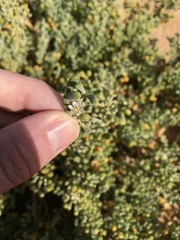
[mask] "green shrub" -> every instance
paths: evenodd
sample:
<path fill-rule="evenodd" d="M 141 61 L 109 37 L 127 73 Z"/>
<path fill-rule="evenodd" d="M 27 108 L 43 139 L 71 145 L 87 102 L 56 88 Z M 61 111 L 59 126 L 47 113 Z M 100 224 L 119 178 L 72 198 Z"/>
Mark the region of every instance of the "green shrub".
<path fill-rule="evenodd" d="M 141 6 L 126 0 L 126 17 L 122 20 L 118 14 L 116 1 L 112 0 L 105 1 L 89 0 L 82 1 L 40 0 L 36 1 L 30 0 L 2 0 L 0 4 L 0 67 L 42 79 L 52 86 L 63 95 L 65 87 L 69 86 L 69 79 L 75 74 L 87 91 L 97 96 L 98 104 L 87 106 L 86 113 L 93 117 L 101 119 L 101 123 L 92 126 L 91 134 L 83 132 L 76 142 L 40 171 L 29 181 L 1 196 L 0 201 L 0 210 L 1 214 L 0 225 L 1 239 L 34 239 L 43 240 L 47 239 L 68 240 L 101 240 L 136 239 L 140 240 L 167 239 L 177 240 L 180 236 L 179 217 L 180 205 L 179 190 L 180 186 L 179 161 L 179 141 L 178 137 L 180 117 L 180 59 L 179 34 L 169 40 L 172 50 L 168 53 L 169 61 L 165 61 L 165 56 L 159 54 L 155 44 L 155 40 L 149 40 L 149 33 L 162 22 L 169 20 L 169 9 L 177 7 L 177 1 L 154 1 L 154 9 L 149 12 L 149 2 Z M 170 140 L 168 136 L 169 129 L 177 128 L 176 138 Z"/>

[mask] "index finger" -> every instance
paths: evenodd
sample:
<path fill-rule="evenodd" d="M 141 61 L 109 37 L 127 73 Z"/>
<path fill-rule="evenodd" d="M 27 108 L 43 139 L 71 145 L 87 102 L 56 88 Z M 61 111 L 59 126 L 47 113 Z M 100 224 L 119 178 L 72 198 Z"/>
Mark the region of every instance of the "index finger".
<path fill-rule="evenodd" d="M 48 110 L 64 110 L 63 100 L 57 92 L 47 84 L 43 81 L 33 78 L 5 70 L 0 69 L 0 109 L 2 109 L 15 112 L 25 110 L 35 112 L 43 111 Z"/>

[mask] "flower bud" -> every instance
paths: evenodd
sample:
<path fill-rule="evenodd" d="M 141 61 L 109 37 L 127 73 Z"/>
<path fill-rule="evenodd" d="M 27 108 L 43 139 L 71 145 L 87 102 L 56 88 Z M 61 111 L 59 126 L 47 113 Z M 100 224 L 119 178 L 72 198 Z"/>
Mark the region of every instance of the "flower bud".
<path fill-rule="evenodd" d="M 90 115 L 86 113 L 82 113 L 79 117 L 79 118 L 82 122 L 86 122 L 90 120 Z"/>

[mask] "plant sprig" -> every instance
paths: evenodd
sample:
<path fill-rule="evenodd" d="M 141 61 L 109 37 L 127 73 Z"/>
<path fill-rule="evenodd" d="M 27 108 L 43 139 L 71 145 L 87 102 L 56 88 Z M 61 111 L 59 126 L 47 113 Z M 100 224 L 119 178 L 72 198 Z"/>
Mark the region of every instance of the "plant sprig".
<path fill-rule="evenodd" d="M 65 90 L 64 99 L 64 103 L 68 111 L 72 117 L 76 119 L 85 132 L 90 133 L 91 133 L 91 128 L 92 124 L 101 122 L 101 120 L 95 117 L 90 116 L 87 112 L 86 108 L 91 105 L 92 106 L 97 104 L 98 103 L 98 99 L 94 94 L 88 93 L 86 91 L 83 84 L 79 81 L 79 78 L 75 75 L 73 75 L 69 80 L 68 85 Z"/>

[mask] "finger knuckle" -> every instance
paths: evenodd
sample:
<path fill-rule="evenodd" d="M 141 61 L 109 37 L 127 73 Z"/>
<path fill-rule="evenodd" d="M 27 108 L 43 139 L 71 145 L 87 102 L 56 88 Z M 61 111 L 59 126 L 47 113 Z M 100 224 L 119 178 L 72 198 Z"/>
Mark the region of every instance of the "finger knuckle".
<path fill-rule="evenodd" d="M 18 145 L 15 142 L 9 149 L 9 150 L 7 154 L 7 158 L 5 162 L 6 162 L 4 167 L 3 170 L 6 177 L 13 185 L 17 185 L 25 181 L 31 177 L 32 176 L 32 172 L 31 167 L 29 164 L 30 160 L 29 161 L 27 151 L 23 150 L 23 148 Z"/>

